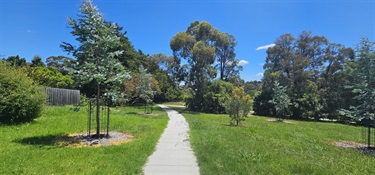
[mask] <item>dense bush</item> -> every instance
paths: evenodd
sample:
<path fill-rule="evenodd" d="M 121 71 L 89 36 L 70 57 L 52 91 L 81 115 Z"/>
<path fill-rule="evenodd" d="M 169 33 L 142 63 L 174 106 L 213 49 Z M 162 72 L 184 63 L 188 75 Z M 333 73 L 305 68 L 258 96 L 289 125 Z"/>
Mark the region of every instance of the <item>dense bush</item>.
<path fill-rule="evenodd" d="M 208 113 L 212 113 L 221 114 L 225 113 L 225 102 L 229 99 L 230 95 L 230 94 L 234 88 L 234 85 L 229 82 L 226 82 L 219 79 L 213 82 L 208 83 L 207 86 L 204 91 L 200 91 L 204 93 L 203 94 L 202 99 L 199 99 L 199 96 L 195 94 L 199 91 L 191 89 L 192 88 L 188 89 L 189 92 L 185 94 L 185 101 L 187 106 L 189 110 Z"/>
<path fill-rule="evenodd" d="M 43 106 L 46 100 L 46 94 L 42 90 L 40 86 L 35 83 L 22 72 L 14 67 L 8 66 L 4 63 L 0 61 L 0 123 L 4 124 L 8 124 L 25 122 L 30 121 L 40 116 Z"/>
<path fill-rule="evenodd" d="M 213 82 L 209 85 L 208 90 L 204 95 L 204 102 L 202 107 L 202 111 L 204 112 L 221 114 L 226 113 L 225 108 L 225 102 L 229 99 L 230 95 L 230 94 L 234 88 L 234 85 L 228 82 L 223 81 L 219 79 Z"/>
<path fill-rule="evenodd" d="M 34 81 L 40 85 L 49 87 L 58 88 L 70 88 L 73 83 L 73 80 L 71 76 L 67 75 L 63 75 L 63 74 L 59 72 L 57 68 L 51 67 L 50 68 L 38 66 L 39 67 L 35 67 L 25 66 L 27 67 L 23 67 L 23 71 L 27 73 L 29 77 L 33 79 L 33 81 Z"/>

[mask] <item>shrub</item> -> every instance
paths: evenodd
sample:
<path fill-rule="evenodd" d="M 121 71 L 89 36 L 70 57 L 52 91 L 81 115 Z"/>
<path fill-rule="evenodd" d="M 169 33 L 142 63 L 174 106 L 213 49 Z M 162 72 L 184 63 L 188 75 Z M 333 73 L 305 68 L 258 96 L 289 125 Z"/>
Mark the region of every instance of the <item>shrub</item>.
<path fill-rule="evenodd" d="M 23 67 L 24 72 L 27 72 L 28 76 L 33 79 L 33 81 L 39 84 L 39 85 L 56 88 L 69 88 L 74 82 L 71 76 L 67 75 L 64 75 L 57 70 L 59 69 L 52 67 L 49 68 L 45 67 L 35 67 L 25 66 L 27 67 Z"/>
<path fill-rule="evenodd" d="M 232 92 L 231 96 L 227 102 L 226 105 L 226 111 L 230 116 L 230 124 L 233 125 L 238 126 L 241 121 L 245 120 L 245 119 L 250 112 L 251 110 L 252 104 L 253 102 L 251 97 L 249 94 L 245 94 L 244 90 L 245 89 L 241 87 L 239 88 L 235 88 Z"/>
<path fill-rule="evenodd" d="M 225 102 L 229 99 L 230 95 L 230 94 L 234 88 L 234 85 L 228 82 L 223 81 L 219 79 L 213 82 L 208 86 L 208 90 L 204 95 L 204 102 L 202 106 L 202 110 L 203 112 L 221 114 L 225 113 Z"/>
<path fill-rule="evenodd" d="M 36 118 L 40 116 L 43 107 L 46 101 L 46 94 L 43 92 L 41 87 L 35 83 L 29 78 L 23 72 L 0 61 L 0 123 L 8 124 L 26 122 L 31 121 Z"/>

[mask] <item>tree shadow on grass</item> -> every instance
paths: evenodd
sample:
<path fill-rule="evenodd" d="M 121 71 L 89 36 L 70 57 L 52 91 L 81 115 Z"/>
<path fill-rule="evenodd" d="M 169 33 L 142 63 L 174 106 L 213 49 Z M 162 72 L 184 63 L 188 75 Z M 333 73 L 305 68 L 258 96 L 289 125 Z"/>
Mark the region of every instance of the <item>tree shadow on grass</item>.
<path fill-rule="evenodd" d="M 155 113 L 151 113 L 137 112 L 127 112 L 123 114 L 126 116 L 135 117 L 133 116 L 144 118 L 156 118 L 160 116 L 160 114 L 153 112 Z"/>
<path fill-rule="evenodd" d="M 375 148 L 373 147 L 367 148 L 369 147 L 360 147 L 355 149 L 357 149 L 357 150 L 361 152 L 365 155 L 369 157 L 371 157 L 375 158 Z"/>
<path fill-rule="evenodd" d="M 35 120 L 19 121 L 15 121 L 9 122 L 11 121 L 6 121 L 0 120 L 0 126 L 18 126 L 26 124 L 33 124 L 37 122 Z"/>
<path fill-rule="evenodd" d="M 349 149 L 354 149 L 369 157 L 371 157 L 375 158 L 375 145 L 370 145 L 370 147 L 369 148 L 367 144 L 358 142 L 350 141 L 340 140 L 342 141 L 335 141 L 330 143 L 336 146 Z"/>
<path fill-rule="evenodd" d="M 68 135 L 60 134 L 56 134 L 58 135 L 51 135 L 39 136 L 29 137 L 21 139 L 14 140 L 14 142 L 19 143 L 25 145 L 31 145 L 41 147 L 62 147 L 66 145 L 64 144 L 71 144 L 71 142 L 75 142 L 74 140 L 70 139 L 69 139 Z M 77 140 L 76 142 L 78 142 Z"/>
<path fill-rule="evenodd" d="M 132 115 L 137 115 L 139 113 L 135 112 L 126 112 L 123 114 Z"/>
<path fill-rule="evenodd" d="M 241 124 L 241 122 L 239 125 L 227 124 L 222 124 L 220 125 L 228 127 L 232 127 L 237 128 L 235 127 L 240 128 L 245 128 L 249 127 L 249 126 L 245 124 Z"/>

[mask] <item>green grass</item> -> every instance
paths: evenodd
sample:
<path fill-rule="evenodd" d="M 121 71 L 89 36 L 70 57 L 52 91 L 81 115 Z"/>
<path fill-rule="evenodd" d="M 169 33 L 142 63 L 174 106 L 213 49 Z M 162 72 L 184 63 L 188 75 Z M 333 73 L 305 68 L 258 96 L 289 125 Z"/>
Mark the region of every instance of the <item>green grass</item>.
<path fill-rule="evenodd" d="M 196 153 L 200 170 L 202 175 L 237 174 L 319 174 L 325 175 L 330 174 L 375 174 L 375 157 L 368 156 L 361 152 L 353 149 L 336 147 L 330 142 L 341 140 L 361 141 L 361 128 L 339 124 L 331 123 L 292 121 L 295 124 L 276 122 L 269 122 L 267 117 L 253 117 L 247 118 L 242 127 L 232 127 L 228 126 L 230 118 L 226 115 L 218 115 L 187 112 L 182 112 L 190 126 L 190 138 L 193 149 Z M 181 109 L 174 108 L 181 111 Z"/>
<path fill-rule="evenodd" d="M 160 116 L 152 116 L 138 115 L 143 112 L 143 107 L 112 108 L 111 113 L 111 131 L 117 131 L 124 132 L 134 135 L 134 140 L 120 145 L 114 146 L 94 148 L 69 148 L 59 146 L 55 141 L 64 136 L 73 133 L 86 132 L 87 115 L 86 110 L 81 108 L 79 112 L 68 111 L 70 107 L 66 107 L 46 107 L 43 116 L 30 123 L 14 126 L 0 126 L 0 174 L 140 174 L 145 163 L 148 157 L 153 151 L 158 140 L 168 121 L 167 114 L 158 107 L 154 107 L 154 112 Z"/>
<path fill-rule="evenodd" d="M 163 104 L 165 105 L 178 106 L 185 106 L 185 102 L 164 102 Z"/>

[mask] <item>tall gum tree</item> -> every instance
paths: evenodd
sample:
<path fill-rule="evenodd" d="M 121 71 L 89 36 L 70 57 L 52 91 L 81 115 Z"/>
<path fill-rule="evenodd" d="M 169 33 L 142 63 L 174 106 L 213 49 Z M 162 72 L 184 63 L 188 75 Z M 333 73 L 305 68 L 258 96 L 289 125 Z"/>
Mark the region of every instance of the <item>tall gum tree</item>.
<path fill-rule="evenodd" d="M 220 78 L 224 80 L 234 75 L 238 75 L 240 68 L 238 62 L 235 58 L 234 48 L 236 44 L 235 38 L 231 35 L 222 33 L 217 29 L 213 27 L 210 23 L 203 21 L 204 22 L 194 21 L 190 25 L 185 32 L 180 32 L 173 37 L 170 42 L 170 46 L 173 51 L 174 57 L 178 59 L 186 59 L 189 64 L 188 71 L 187 85 L 193 90 L 193 98 L 189 100 L 188 107 L 193 110 L 201 110 L 200 106 L 202 106 L 204 93 L 207 89 L 207 84 L 217 77 L 217 70 L 220 70 Z"/>

